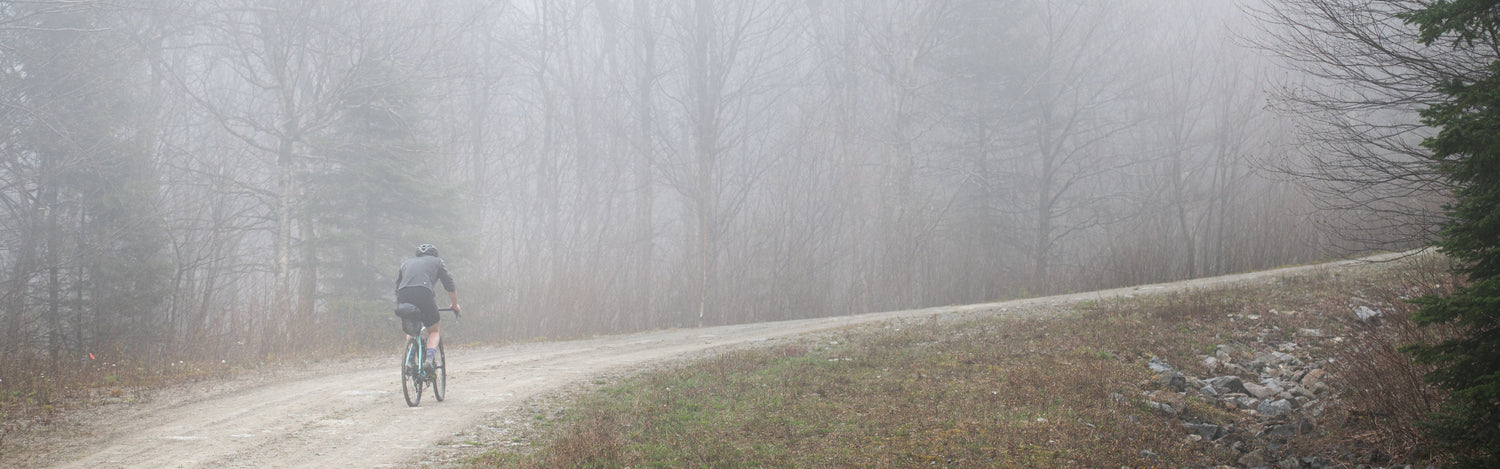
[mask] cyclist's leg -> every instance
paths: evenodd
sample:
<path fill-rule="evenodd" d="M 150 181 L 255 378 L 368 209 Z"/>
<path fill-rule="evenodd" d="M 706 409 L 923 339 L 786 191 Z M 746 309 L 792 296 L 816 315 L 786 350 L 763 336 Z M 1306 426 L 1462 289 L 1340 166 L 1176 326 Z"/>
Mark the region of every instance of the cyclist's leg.
<path fill-rule="evenodd" d="M 440 316 L 436 305 L 434 296 L 430 290 L 423 289 L 423 294 L 417 295 L 409 300 L 418 308 L 417 318 L 427 329 L 424 356 L 430 356 L 437 346 L 439 338 L 439 326 Z"/>

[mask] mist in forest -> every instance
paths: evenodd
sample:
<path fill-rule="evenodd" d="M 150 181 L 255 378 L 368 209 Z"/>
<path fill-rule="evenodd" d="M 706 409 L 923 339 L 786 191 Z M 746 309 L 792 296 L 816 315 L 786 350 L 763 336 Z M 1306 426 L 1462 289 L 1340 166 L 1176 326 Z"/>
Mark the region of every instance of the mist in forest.
<path fill-rule="evenodd" d="M 1255 43 L 1267 32 L 1252 4 L 1194 0 L 615 0 L 549 1 L 62 0 L 0 3 L 0 353 L 66 359 L 88 353 L 153 353 L 236 359 L 304 348 L 309 342 L 389 345 L 400 333 L 391 311 L 396 268 L 421 243 L 436 244 L 458 284 L 466 341 L 553 337 L 815 317 L 987 301 L 1240 272 L 1413 243 L 1396 222 L 1373 229 L 1359 220 L 1393 218 L 1355 206 L 1332 206 L 1286 170 L 1306 163 L 1302 135 L 1318 133 L 1318 122 L 1287 119 L 1272 99 L 1278 88 L 1316 84 Z"/>

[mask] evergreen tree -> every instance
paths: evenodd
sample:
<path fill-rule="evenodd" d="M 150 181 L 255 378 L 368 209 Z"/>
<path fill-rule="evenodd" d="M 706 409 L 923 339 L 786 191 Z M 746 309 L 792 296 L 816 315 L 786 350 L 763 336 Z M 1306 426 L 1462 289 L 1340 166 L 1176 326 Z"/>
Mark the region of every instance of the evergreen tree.
<path fill-rule="evenodd" d="M 1447 405 L 1427 422 L 1432 436 L 1453 453 L 1457 467 L 1500 467 L 1500 57 L 1471 76 L 1454 75 L 1434 87 L 1447 98 L 1423 111 L 1424 123 L 1441 130 L 1424 143 L 1453 190 L 1454 200 L 1448 207 L 1449 217 L 1438 248 L 1459 262 L 1456 272 L 1467 277 L 1468 283 L 1449 297 L 1422 297 L 1416 321 L 1422 324 L 1453 324 L 1462 328 L 1462 336 L 1434 345 L 1414 345 L 1407 349 L 1418 361 L 1438 366 L 1426 379 L 1452 392 Z M 1454 48 L 1494 52 L 1500 41 L 1500 0 L 1438 0 L 1403 18 L 1419 27 L 1425 44 L 1448 40 Z"/>
<path fill-rule="evenodd" d="M 8 47 L 1 76 L 21 112 L 8 123 L 13 126 L 4 145 L 16 155 L 13 166 L 38 214 L 27 227 L 40 261 L 37 281 L 27 308 L 45 324 L 49 355 L 56 360 L 62 350 L 119 349 L 122 344 L 145 344 L 161 333 L 162 309 L 170 281 L 170 265 L 161 251 L 167 239 L 154 203 L 159 190 L 150 151 L 149 106 L 139 97 L 149 75 L 146 63 L 130 41 L 128 18 L 118 10 L 92 3 L 60 4 L 44 3 L 17 5 L 11 12 L 19 26 L 0 38 Z"/>
<path fill-rule="evenodd" d="M 458 238 L 458 196 L 454 186 L 441 178 L 432 150 L 416 131 L 422 120 L 415 80 L 397 66 L 374 59 L 358 67 L 354 85 L 340 97 L 337 121 L 317 141 L 322 158 L 308 176 L 309 200 L 305 208 L 315 216 L 318 233 L 315 240 L 320 263 L 327 300 L 365 302 L 390 295 L 395 268 L 400 259 L 419 243 L 430 242 L 447 247 L 446 240 Z"/>

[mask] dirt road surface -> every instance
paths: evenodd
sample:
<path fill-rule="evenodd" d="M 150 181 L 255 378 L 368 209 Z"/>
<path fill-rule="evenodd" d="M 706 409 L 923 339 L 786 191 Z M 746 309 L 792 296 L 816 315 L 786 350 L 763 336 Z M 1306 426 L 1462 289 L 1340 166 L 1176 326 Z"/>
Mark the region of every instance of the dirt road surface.
<path fill-rule="evenodd" d="M 379 357 L 310 365 L 304 368 L 210 384 L 191 385 L 165 390 L 145 403 L 110 405 L 71 425 L 75 428 L 54 435 L 0 461 L 7 467 L 113 468 L 118 467 L 392 467 L 409 465 L 427 451 L 527 398 L 591 380 L 603 374 L 625 372 L 651 364 L 680 359 L 735 346 L 766 344 L 815 332 L 898 319 L 973 314 L 1052 314 L 1080 301 L 1263 281 L 1282 275 L 1320 269 L 1347 269 L 1400 255 L 1386 256 L 1222 277 L 1007 302 L 768 323 L 648 332 L 573 341 L 449 349 L 449 399 L 438 403 L 428 393 L 420 407 L 410 408 L 403 403 L 395 357 Z"/>

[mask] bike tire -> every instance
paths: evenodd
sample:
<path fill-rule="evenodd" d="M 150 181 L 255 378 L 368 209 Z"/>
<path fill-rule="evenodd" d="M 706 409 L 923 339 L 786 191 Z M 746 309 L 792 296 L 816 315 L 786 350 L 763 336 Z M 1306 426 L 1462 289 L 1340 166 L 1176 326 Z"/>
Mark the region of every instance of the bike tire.
<path fill-rule="evenodd" d="M 418 371 L 421 364 L 421 355 L 422 351 L 416 339 L 409 339 L 402 361 L 402 388 L 405 401 L 409 407 L 417 407 L 420 403 L 422 392 L 422 380 L 419 375 Z"/>
<path fill-rule="evenodd" d="M 432 387 L 433 393 L 436 399 L 440 402 L 444 400 L 446 396 L 446 367 L 445 354 L 441 341 L 436 349 L 435 368 L 431 371 L 433 380 Z"/>

